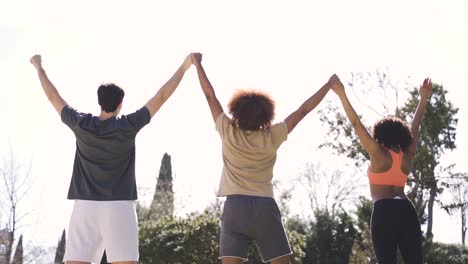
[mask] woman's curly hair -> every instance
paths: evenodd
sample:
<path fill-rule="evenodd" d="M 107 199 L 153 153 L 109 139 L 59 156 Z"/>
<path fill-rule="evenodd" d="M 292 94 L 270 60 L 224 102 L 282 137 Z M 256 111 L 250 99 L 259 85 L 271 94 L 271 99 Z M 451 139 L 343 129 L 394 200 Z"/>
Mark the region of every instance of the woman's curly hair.
<path fill-rule="evenodd" d="M 383 143 L 386 148 L 399 147 L 404 153 L 413 142 L 413 136 L 409 127 L 407 123 L 399 118 L 391 116 L 380 119 L 375 123 L 372 129 L 372 135 L 374 139 L 379 143 Z"/>
<path fill-rule="evenodd" d="M 269 129 L 274 116 L 274 110 L 275 104 L 271 97 L 265 93 L 259 91 L 249 90 L 238 90 L 233 96 L 228 105 L 229 111 L 232 117 L 232 123 L 241 129 L 255 131 Z"/>

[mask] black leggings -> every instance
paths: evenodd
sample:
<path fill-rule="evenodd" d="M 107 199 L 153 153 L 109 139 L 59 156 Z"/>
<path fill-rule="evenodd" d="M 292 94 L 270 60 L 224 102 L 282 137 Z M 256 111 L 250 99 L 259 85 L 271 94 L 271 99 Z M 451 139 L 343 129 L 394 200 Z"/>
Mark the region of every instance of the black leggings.
<path fill-rule="evenodd" d="M 411 202 L 406 199 L 383 199 L 374 203 L 371 220 L 371 231 L 373 244 L 376 256 L 379 264 L 392 264 L 396 263 L 397 246 L 405 263 L 410 264 L 423 264 L 422 251 L 422 237 L 421 228 L 417 214 Z"/>

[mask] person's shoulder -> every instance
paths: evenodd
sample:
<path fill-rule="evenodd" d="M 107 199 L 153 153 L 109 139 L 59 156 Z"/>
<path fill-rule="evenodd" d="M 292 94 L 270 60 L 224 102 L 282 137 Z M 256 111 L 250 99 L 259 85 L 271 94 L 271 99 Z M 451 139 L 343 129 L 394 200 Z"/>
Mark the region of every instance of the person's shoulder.
<path fill-rule="evenodd" d="M 223 112 L 221 112 L 216 119 L 216 123 L 226 119 L 229 120 L 231 119 Z"/>
<path fill-rule="evenodd" d="M 135 111 L 127 114 L 126 114 L 119 115 L 121 116 L 116 119 L 120 120 L 125 120 L 142 119 L 146 119 L 150 120 L 151 118 L 150 113 L 147 107 L 143 106 Z"/>
<path fill-rule="evenodd" d="M 223 112 L 221 112 L 218 116 L 215 121 L 215 124 L 217 128 L 224 127 L 229 126 L 227 125 L 231 124 L 231 119 Z"/>
<path fill-rule="evenodd" d="M 62 112 L 64 111 L 73 112 L 77 114 L 77 115 L 84 116 L 94 116 L 94 115 L 90 113 L 82 112 L 71 106 L 69 105 L 67 105 L 63 107 Z"/>
<path fill-rule="evenodd" d="M 138 131 L 147 124 L 151 122 L 151 116 L 149 110 L 144 106 L 134 112 L 129 114 L 124 114 L 117 118 L 116 119 L 120 126 L 135 129 Z"/>
<path fill-rule="evenodd" d="M 287 140 L 289 134 L 287 125 L 284 121 L 273 124 L 270 128 L 270 132 L 275 145 L 279 146 L 281 143 Z"/>
<path fill-rule="evenodd" d="M 273 123 L 275 124 L 271 125 L 270 130 L 272 132 L 286 132 L 287 134 L 288 130 L 286 122 L 282 121 L 281 122 Z"/>
<path fill-rule="evenodd" d="M 73 127 L 79 122 L 84 119 L 92 117 L 93 115 L 89 113 L 85 113 L 77 111 L 76 109 L 69 105 L 65 105 L 62 109 L 60 114 L 62 121 L 72 127 Z"/>

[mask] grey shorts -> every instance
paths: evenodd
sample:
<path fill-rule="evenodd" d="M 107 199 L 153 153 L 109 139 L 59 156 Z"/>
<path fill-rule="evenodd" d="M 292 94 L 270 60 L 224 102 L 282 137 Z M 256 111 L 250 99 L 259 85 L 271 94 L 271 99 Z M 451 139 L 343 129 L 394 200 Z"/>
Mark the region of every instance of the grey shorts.
<path fill-rule="evenodd" d="M 259 252 L 262 259 L 265 263 L 283 256 L 291 255 L 292 253 L 283 225 L 281 219 L 281 215 L 274 198 L 242 195 L 230 195 L 225 202 L 221 225 L 220 246 L 220 258 L 229 257 L 240 258 L 247 262 L 248 246 L 250 241 L 255 241 Z"/>

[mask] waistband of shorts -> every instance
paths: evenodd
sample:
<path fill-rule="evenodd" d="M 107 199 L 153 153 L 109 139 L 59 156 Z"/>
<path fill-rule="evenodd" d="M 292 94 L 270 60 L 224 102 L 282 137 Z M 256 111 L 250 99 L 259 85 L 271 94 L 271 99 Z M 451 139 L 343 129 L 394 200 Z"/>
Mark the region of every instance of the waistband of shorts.
<path fill-rule="evenodd" d="M 234 194 L 230 195 L 227 195 L 227 199 L 231 199 L 246 200 L 273 200 L 274 202 L 274 198 L 270 197 L 260 196 L 247 195 L 239 194 Z"/>
<path fill-rule="evenodd" d="M 404 198 L 385 198 L 374 202 L 374 204 L 373 202 L 374 207 L 386 206 L 395 205 L 409 205 L 413 206 L 412 202 L 408 199 Z"/>
<path fill-rule="evenodd" d="M 94 200 L 90 200 L 74 199 L 76 200 L 71 200 L 76 204 L 97 205 L 112 205 L 125 204 L 129 204 L 133 205 L 137 203 L 136 202 L 135 200 L 114 200 L 106 201 Z"/>

